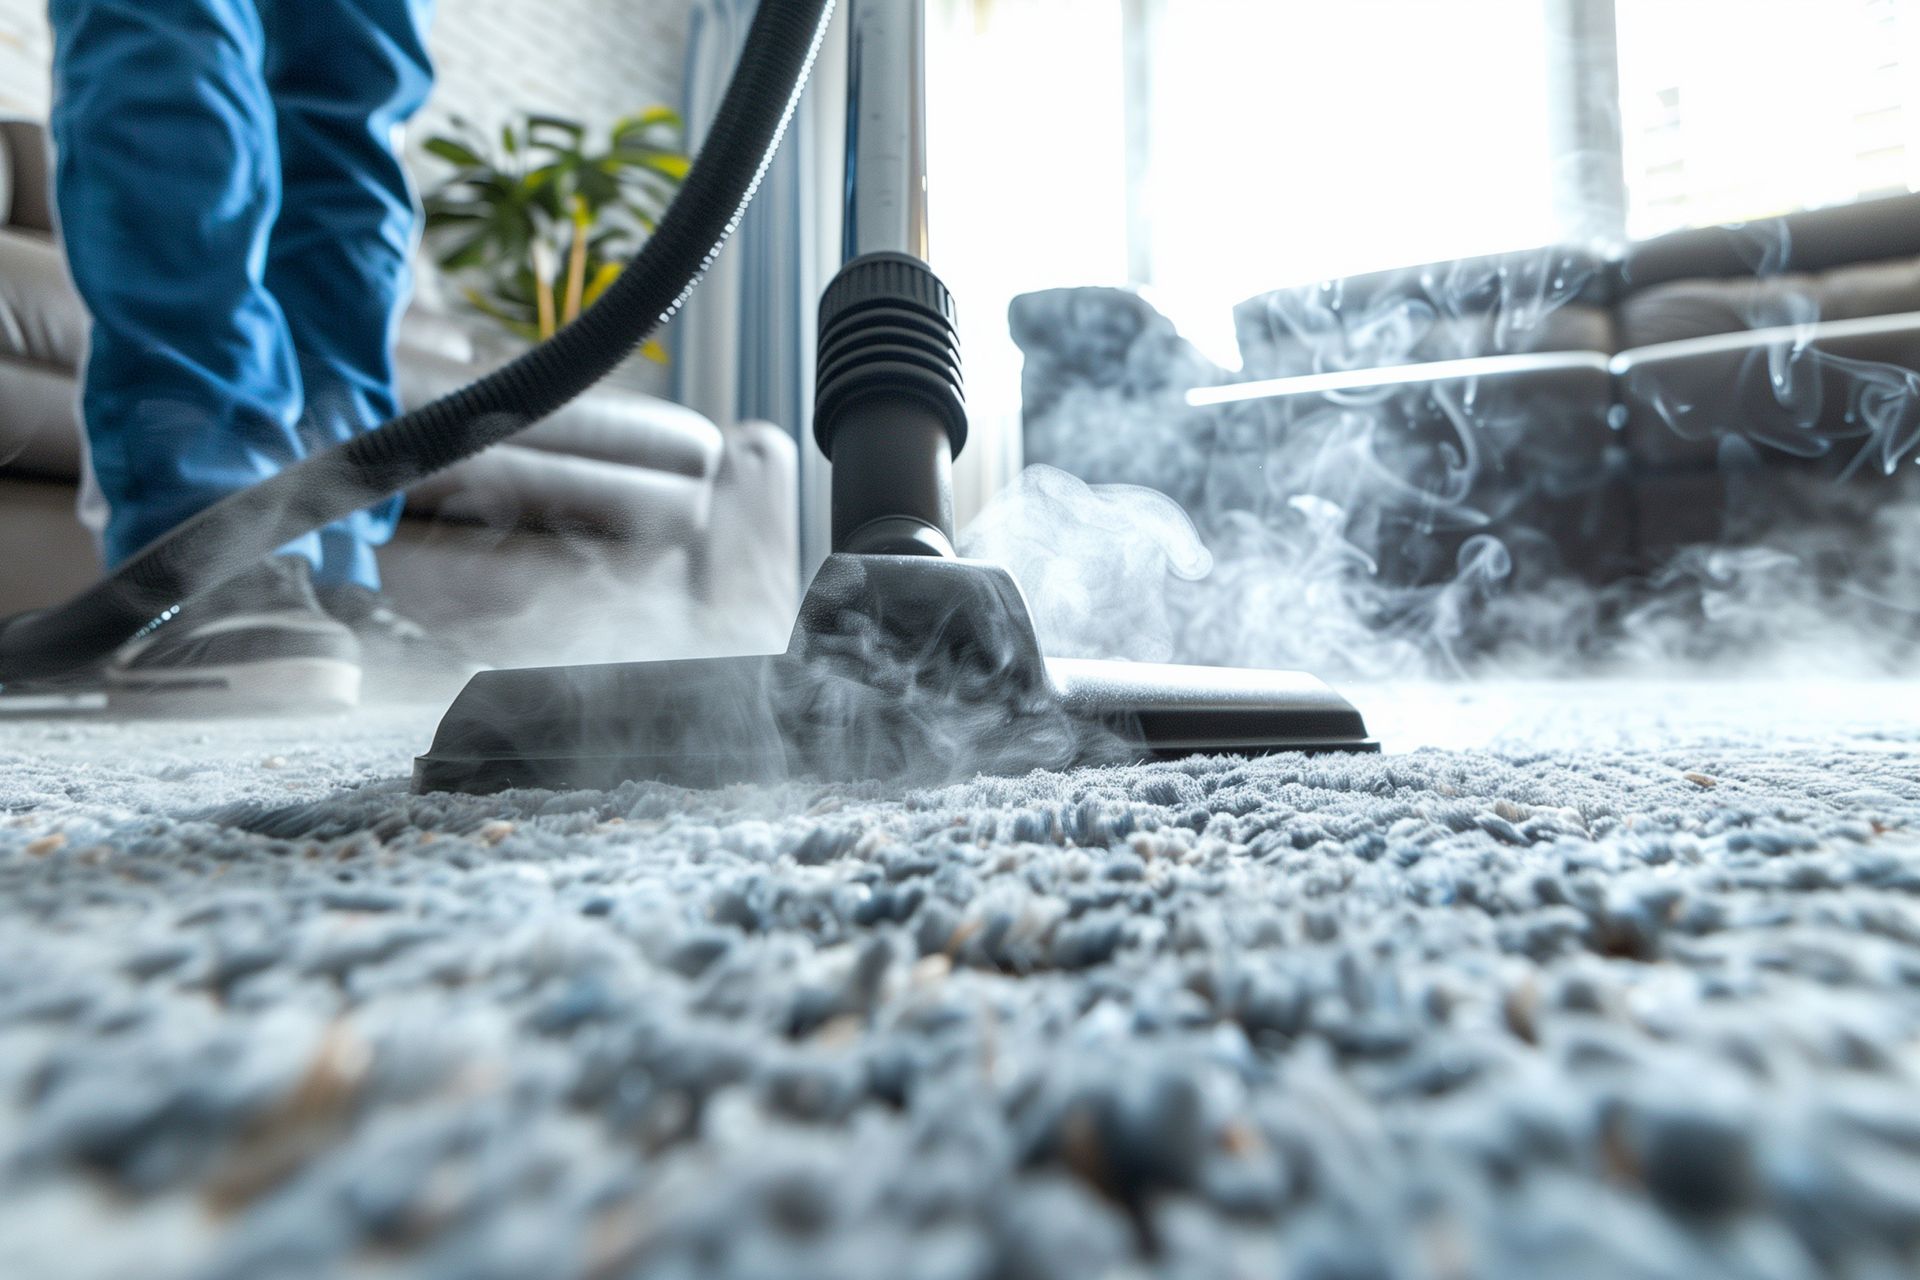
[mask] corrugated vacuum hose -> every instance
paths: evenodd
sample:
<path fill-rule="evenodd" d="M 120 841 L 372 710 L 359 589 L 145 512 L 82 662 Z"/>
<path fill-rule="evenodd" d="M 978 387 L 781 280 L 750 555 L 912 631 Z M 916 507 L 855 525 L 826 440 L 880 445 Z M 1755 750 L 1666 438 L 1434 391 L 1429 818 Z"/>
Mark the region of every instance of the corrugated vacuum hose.
<path fill-rule="evenodd" d="M 243 571 L 302 534 L 324 527 L 514 435 L 552 413 L 609 373 L 683 304 L 740 220 L 776 151 L 824 38 L 835 0 L 760 0 L 727 92 L 682 190 L 645 246 L 600 299 L 557 335 L 474 383 L 305 460 L 206 509 L 142 550 L 97 584 L 66 604 L 0 622 L 0 684 L 78 671 L 106 657 L 173 607 Z"/>

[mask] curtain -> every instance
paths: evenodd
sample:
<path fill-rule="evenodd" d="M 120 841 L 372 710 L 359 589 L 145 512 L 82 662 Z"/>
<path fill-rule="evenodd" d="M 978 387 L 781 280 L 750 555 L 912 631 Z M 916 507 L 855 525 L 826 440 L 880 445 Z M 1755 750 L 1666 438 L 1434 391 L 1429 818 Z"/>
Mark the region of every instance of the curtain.
<path fill-rule="evenodd" d="M 802 457 L 801 536 L 803 567 L 808 572 L 826 552 L 825 465 L 811 439 L 816 308 L 820 293 L 838 265 L 839 214 L 836 175 L 842 170 L 845 66 L 844 44 L 837 30 L 831 34 L 781 148 L 740 227 L 669 332 L 674 398 L 724 426 L 752 419 L 770 421 L 794 435 Z M 706 137 L 733 69 L 758 0 L 693 0 L 690 8 L 683 95 L 689 148 L 696 151 Z"/>

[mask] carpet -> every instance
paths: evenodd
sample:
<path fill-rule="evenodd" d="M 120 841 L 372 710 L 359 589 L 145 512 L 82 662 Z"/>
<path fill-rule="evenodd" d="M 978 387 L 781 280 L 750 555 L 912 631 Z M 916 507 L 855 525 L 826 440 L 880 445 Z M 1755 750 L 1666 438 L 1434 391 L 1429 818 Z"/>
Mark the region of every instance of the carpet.
<path fill-rule="evenodd" d="M 315 723 L 117 724 L 81 717 L 0 720 L 0 1275 L 8 1277 L 1075 1277 L 1893 1277 L 1920 1269 L 1920 699 L 1914 686 L 1620 685 L 1360 690 L 1388 755 L 1199 760 L 902 790 L 870 785 L 410 797 L 401 782 L 433 719 L 405 709 Z"/>

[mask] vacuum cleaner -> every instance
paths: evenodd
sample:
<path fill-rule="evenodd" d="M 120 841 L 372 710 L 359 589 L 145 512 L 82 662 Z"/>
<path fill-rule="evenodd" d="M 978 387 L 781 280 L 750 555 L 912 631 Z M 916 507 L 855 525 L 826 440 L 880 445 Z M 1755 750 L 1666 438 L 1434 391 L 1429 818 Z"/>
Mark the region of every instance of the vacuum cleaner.
<path fill-rule="evenodd" d="M 844 266 L 821 297 L 814 437 L 832 464 L 832 549 L 805 595 L 788 649 L 777 655 L 487 671 L 472 677 L 414 768 L 415 789 L 484 792 L 512 787 L 603 788 L 645 778 L 697 786 L 794 778 L 944 778 L 1204 753 L 1377 750 L 1358 711 L 1326 685 L 1301 673 L 1045 658 L 1019 587 L 1003 567 L 955 556 L 950 469 L 968 434 L 953 296 L 927 266 L 923 0 L 851 0 Z M 67 604 L 0 623 L 0 685 L 89 667 L 172 615 L 179 603 L 252 566 L 292 539 L 374 503 L 525 429 L 601 379 L 681 306 L 740 220 L 784 133 L 826 33 L 834 0 L 761 0 L 706 143 L 659 228 L 599 301 L 554 337 L 470 385 L 302 461 L 192 517 Z"/>

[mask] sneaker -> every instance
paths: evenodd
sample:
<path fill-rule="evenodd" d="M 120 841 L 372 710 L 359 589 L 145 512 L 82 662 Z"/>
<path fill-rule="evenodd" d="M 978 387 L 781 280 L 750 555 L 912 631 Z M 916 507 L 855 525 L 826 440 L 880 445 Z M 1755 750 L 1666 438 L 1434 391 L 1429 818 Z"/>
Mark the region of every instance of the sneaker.
<path fill-rule="evenodd" d="M 50 715 L 99 710 L 105 703 L 105 663 L 95 663 L 82 670 L 44 678 L 0 683 L 0 717 L 11 715 Z"/>
<path fill-rule="evenodd" d="M 311 587 L 309 563 L 296 557 L 276 557 L 186 604 L 117 651 L 106 671 L 107 710 L 119 713 L 221 715 L 349 710 L 358 703 L 361 681 L 360 646 L 352 631 L 322 610 Z"/>
<path fill-rule="evenodd" d="M 471 676 L 486 668 L 456 643 L 435 635 L 416 621 L 394 610 L 379 592 L 355 583 L 316 589 L 320 606 L 328 615 L 350 628 L 360 643 L 366 676 L 366 696 L 371 700 L 399 702 L 443 701 L 457 693 Z"/>

